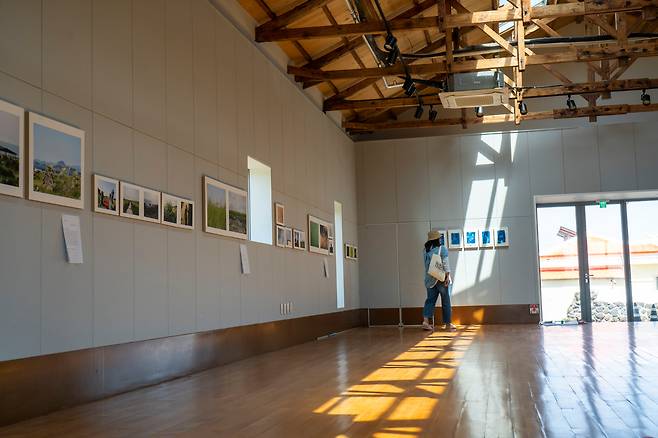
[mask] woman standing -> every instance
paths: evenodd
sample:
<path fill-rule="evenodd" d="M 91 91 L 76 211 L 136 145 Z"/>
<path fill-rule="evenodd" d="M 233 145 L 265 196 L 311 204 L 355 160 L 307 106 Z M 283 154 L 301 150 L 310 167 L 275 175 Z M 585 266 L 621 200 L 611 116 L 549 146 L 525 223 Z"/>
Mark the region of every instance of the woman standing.
<path fill-rule="evenodd" d="M 430 318 L 433 318 L 436 304 L 439 295 L 441 295 L 441 299 L 443 326 L 442 329 L 455 332 L 456 328 L 451 322 L 450 285 L 451 281 L 448 251 L 443 242 L 440 241 L 440 232 L 433 230 L 428 233 L 428 240 L 424 246 L 425 284 L 427 291 L 427 297 L 425 301 L 423 312 L 423 321 L 422 328 L 425 330 L 433 330 L 433 326 L 430 323 Z M 440 256 L 446 276 L 444 281 L 441 282 L 428 274 L 429 266 L 433 255 L 436 254 Z"/>

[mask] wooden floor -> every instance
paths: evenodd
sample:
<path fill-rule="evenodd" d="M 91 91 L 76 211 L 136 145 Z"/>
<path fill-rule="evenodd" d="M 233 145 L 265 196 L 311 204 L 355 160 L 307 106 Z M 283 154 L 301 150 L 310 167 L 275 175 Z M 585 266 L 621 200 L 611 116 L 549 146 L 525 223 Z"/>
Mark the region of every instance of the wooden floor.
<path fill-rule="evenodd" d="M 456 333 L 424 333 L 418 329 L 376 328 L 352 330 L 334 337 L 263 355 L 181 379 L 57 413 L 0 429 L 0 436 L 164 436 L 289 437 L 510 437 L 648 437 L 658 437 L 658 327 L 655 323 L 615 324 L 543 328 L 522 325 L 461 327 Z"/>

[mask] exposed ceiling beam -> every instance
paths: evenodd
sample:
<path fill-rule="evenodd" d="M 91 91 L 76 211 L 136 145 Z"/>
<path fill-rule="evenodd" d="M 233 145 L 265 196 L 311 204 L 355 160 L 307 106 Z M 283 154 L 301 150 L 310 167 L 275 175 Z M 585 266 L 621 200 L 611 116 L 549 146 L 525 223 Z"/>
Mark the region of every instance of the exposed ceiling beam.
<path fill-rule="evenodd" d="M 534 65 L 596 61 L 608 59 L 658 56 L 658 40 L 649 40 L 629 44 L 624 47 L 620 47 L 616 44 L 605 44 L 600 47 L 577 48 L 564 47 L 559 52 L 527 56 L 526 65 Z M 398 76 L 405 73 L 402 64 L 383 68 L 350 69 L 325 71 L 317 69 L 307 69 L 300 67 L 288 66 L 288 73 L 297 76 L 323 80 L 365 78 L 378 78 L 386 76 Z M 518 59 L 514 57 L 504 57 L 502 58 L 492 58 L 454 62 L 452 66 L 452 72 L 466 72 L 518 66 Z M 444 60 L 431 64 L 407 65 L 409 73 L 415 75 L 448 73 Z"/>
<path fill-rule="evenodd" d="M 608 92 L 628 91 L 658 88 L 658 79 L 631 79 L 625 80 L 580 83 L 565 85 L 531 88 L 524 89 L 523 98 L 526 99 L 572 95 L 590 94 Z M 323 111 L 346 110 L 377 109 L 392 108 L 413 107 L 418 105 L 418 97 L 397 97 L 395 98 L 352 100 L 347 100 L 332 102 L 324 102 Z M 438 94 L 434 93 L 421 96 L 423 105 L 441 105 Z"/>
<path fill-rule="evenodd" d="M 552 111 L 532 112 L 520 117 L 522 121 L 575 118 L 595 116 L 621 115 L 631 113 L 653 112 L 658 110 L 658 104 L 645 105 L 640 104 L 636 105 L 614 105 L 580 108 L 575 110 L 563 109 L 556 109 Z M 460 118 L 446 118 L 433 121 L 425 120 L 414 120 L 394 122 L 343 122 L 343 127 L 347 130 L 353 132 L 368 132 L 395 129 L 422 128 L 431 128 L 460 125 L 464 125 L 464 120 Z M 466 125 L 510 123 L 514 123 L 515 115 L 510 113 L 505 114 L 487 115 L 480 118 L 474 118 L 466 119 Z"/>
<path fill-rule="evenodd" d="M 442 21 L 439 16 L 429 17 L 403 18 L 389 20 L 389 26 L 392 31 L 401 30 L 408 31 L 435 28 L 441 24 L 446 28 L 461 27 L 500 22 L 524 20 L 522 10 L 518 8 L 510 8 L 491 11 L 485 11 L 455 14 L 448 15 Z M 263 28 L 259 26 L 256 30 L 256 42 L 280 41 L 300 39 L 327 38 L 332 38 L 344 36 L 370 34 L 382 34 L 387 32 L 383 22 L 362 22 L 360 23 L 341 24 L 337 26 L 322 26 L 282 29 Z M 603 14 L 627 11 L 639 10 L 643 8 L 658 6 L 658 0 L 585 0 L 573 3 L 564 3 L 531 8 L 529 12 L 529 19 L 541 19 L 583 15 Z"/>
<path fill-rule="evenodd" d="M 269 21 L 261 25 L 256 27 L 256 35 L 260 32 L 270 31 L 282 28 L 296 21 L 317 8 L 321 8 L 327 4 L 330 0 L 306 0 L 291 9 L 273 18 Z"/>
<path fill-rule="evenodd" d="M 360 36 L 348 40 L 348 43 L 344 43 L 340 46 L 333 49 L 321 56 L 302 66 L 308 68 L 320 68 L 328 64 L 355 49 L 365 44 L 364 39 Z M 436 4 L 436 0 L 425 0 L 390 19 L 399 19 L 412 18 L 417 15 Z"/>

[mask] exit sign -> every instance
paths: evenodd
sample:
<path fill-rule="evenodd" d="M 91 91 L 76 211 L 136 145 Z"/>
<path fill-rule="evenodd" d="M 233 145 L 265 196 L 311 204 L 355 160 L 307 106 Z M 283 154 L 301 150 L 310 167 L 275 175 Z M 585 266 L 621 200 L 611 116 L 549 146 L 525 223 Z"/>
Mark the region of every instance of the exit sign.
<path fill-rule="evenodd" d="M 602 208 L 606 208 L 607 206 L 607 201 L 603 200 L 599 201 L 599 207 Z"/>

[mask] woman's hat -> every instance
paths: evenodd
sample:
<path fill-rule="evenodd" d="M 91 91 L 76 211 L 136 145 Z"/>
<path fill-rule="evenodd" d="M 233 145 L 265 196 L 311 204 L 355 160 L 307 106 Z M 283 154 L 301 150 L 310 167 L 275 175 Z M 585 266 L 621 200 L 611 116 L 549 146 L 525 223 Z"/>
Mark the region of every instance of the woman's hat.
<path fill-rule="evenodd" d="M 436 230 L 432 230 L 428 232 L 428 241 L 440 239 L 440 235 L 439 231 Z"/>

